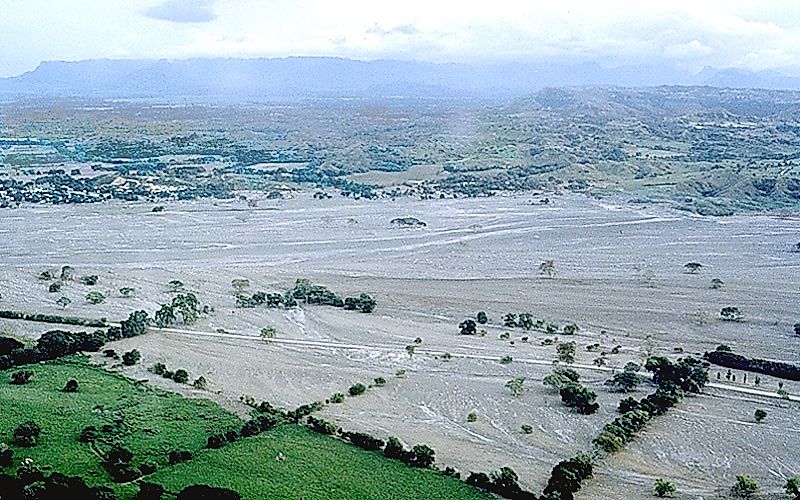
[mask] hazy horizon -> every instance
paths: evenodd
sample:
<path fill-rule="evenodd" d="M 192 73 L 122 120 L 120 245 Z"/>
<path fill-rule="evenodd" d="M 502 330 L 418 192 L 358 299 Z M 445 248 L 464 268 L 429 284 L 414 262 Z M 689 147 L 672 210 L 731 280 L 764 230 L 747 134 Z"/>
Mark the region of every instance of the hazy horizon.
<path fill-rule="evenodd" d="M 359 60 L 395 60 L 446 63 L 560 62 L 567 64 L 594 63 L 606 68 L 642 65 L 662 66 L 695 75 L 705 67 L 741 69 L 751 71 L 775 70 L 790 75 L 800 75 L 800 54 L 795 49 L 800 41 L 800 6 L 786 0 L 765 5 L 756 1 L 660 2 L 603 1 L 595 2 L 568 0 L 555 5 L 505 1 L 486 3 L 425 2 L 412 0 L 401 5 L 375 2 L 364 6 L 354 1 L 326 2 L 315 0 L 261 2 L 254 0 L 151 0 L 135 2 L 62 0 L 58 2 L 3 0 L 5 14 L 0 23 L 0 47 L 6 48 L 0 62 L 0 77 L 16 76 L 35 69 L 41 62 L 106 59 L 277 58 L 296 56 L 338 57 Z"/>

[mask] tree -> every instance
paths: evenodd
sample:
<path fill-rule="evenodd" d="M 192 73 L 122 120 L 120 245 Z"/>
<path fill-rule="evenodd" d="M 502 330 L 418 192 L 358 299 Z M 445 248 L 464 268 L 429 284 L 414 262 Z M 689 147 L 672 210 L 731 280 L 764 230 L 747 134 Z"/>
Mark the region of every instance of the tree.
<path fill-rule="evenodd" d="M 189 375 L 187 371 L 183 369 L 177 369 L 173 375 L 172 379 L 177 383 L 187 383 L 189 378 Z M 124 361 L 124 356 L 123 359 Z"/>
<path fill-rule="evenodd" d="M 539 266 L 539 273 L 545 275 L 552 279 L 555 274 L 555 265 L 553 260 L 546 260 L 541 262 Z"/>
<path fill-rule="evenodd" d="M 467 416 L 467 418 L 466 419 L 468 423 L 472 423 L 477 421 L 478 420 L 478 416 L 476 412 L 475 411 L 471 411 Z"/>
<path fill-rule="evenodd" d="M 106 298 L 101 292 L 95 291 L 90 291 L 85 297 L 85 301 L 91 304 L 95 305 L 105 302 Z"/>
<path fill-rule="evenodd" d="M 250 286 L 250 280 L 243 278 L 237 278 L 232 280 L 231 285 L 234 289 L 236 294 L 241 294 L 245 292 Z"/>
<path fill-rule="evenodd" d="M 424 444 L 418 444 L 413 446 L 410 452 L 408 462 L 407 462 L 411 467 L 426 468 L 430 468 L 435 461 L 435 453 L 433 449 Z"/>
<path fill-rule="evenodd" d="M 672 496 L 676 492 L 676 488 L 673 483 L 661 478 L 657 478 L 654 484 L 654 491 L 656 496 L 661 497 L 667 497 Z"/>
<path fill-rule="evenodd" d="M 479 311 L 481 312 L 478 312 L 476 318 L 478 323 L 483 325 L 484 324 L 488 323 L 488 319 L 487 314 L 483 311 Z"/>
<path fill-rule="evenodd" d="M 61 270 L 60 279 L 66 281 L 66 280 L 70 280 L 72 279 L 74 275 L 74 271 L 73 267 L 68 265 L 64 265 Z"/>
<path fill-rule="evenodd" d="M 13 436 L 13 443 L 18 446 L 23 447 L 32 447 L 36 445 L 42 429 L 33 421 L 25 421 L 18 426 L 14 431 Z"/>
<path fill-rule="evenodd" d="M 557 344 L 556 348 L 557 354 L 558 359 L 566 363 L 574 363 L 575 360 L 576 346 L 575 342 L 566 342 Z"/>
<path fill-rule="evenodd" d="M 475 321 L 471 319 L 466 319 L 458 324 L 459 330 L 460 335 L 475 335 L 477 332 L 477 326 Z"/>
<path fill-rule="evenodd" d="M 563 333 L 566 335 L 572 335 L 576 334 L 579 330 L 580 329 L 577 324 L 573 323 L 572 324 L 568 324 L 563 327 Z"/>
<path fill-rule="evenodd" d="M 736 482 L 731 490 L 733 495 L 744 498 L 749 498 L 755 495 L 759 488 L 757 481 L 750 476 L 745 474 L 736 476 Z"/>
<path fill-rule="evenodd" d="M 684 265 L 684 267 L 685 271 L 690 274 L 697 274 L 703 266 L 703 265 L 697 262 L 689 262 Z"/>
<path fill-rule="evenodd" d="M 563 404 L 577 409 L 579 413 L 586 415 L 595 413 L 600 406 L 596 403 L 596 394 L 590 389 L 576 383 L 572 383 L 565 386 L 559 391 Z"/>
<path fill-rule="evenodd" d="M 330 402 L 335 404 L 342 403 L 344 402 L 345 396 L 342 392 L 337 392 L 332 395 L 329 400 Z"/>
<path fill-rule="evenodd" d="M 416 346 L 412 344 L 413 345 L 407 345 L 405 348 L 405 349 L 407 353 L 410 358 L 414 356 Z"/>
<path fill-rule="evenodd" d="M 521 395 L 524 391 L 523 385 L 526 377 L 517 377 L 506 382 L 505 387 L 509 389 L 514 396 L 517 397 Z"/>
<path fill-rule="evenodd" d="M 362 394 L 366 391 L 366 387 L 365 385 L 361 383 L 357 383 L 352 386 L 348 389 L 348 392 L 350 396 L 356 396 Z"/>
<path fill-rule="evenodd" d="M 505 327 L 507 327 L 512 328 L 517 327 L 517 315 L 513 313 L 507 313 L 503 318 L 503 323 Z"/>
<path fill-rule="evenodd" d="M 767 416 L 767 412 L 762 409 L 756 409 L 754 415 L 756 422 L 762 422 Z"/>
<path fill-rule="evenodd" d="M 55 302 L 64 309 L 71 303 L 71 301 L 68 297 L 64 296 L 62 296 Z"/>
<path fill-rule="evenodd" d="M 558 391 L 569 383 L 578 383 L 580 379 L 580 375 L 574 370 L 567 368 L 556 368 L 554 372 L 544 377 L 543 382 L 544 385 Z"/>
<path fill-rule="evenodd" d="M 785 490 L 788 495 L 793 497 L 793 500 L 800 500 L 800 476 L 794 476 L 787 479 L 785 486 Z"/>
<path fill-rule="evenodd" d="M 63 389 L 63 392 L 69 393 L 73 393 L 78 391 L 79 387 L 77 380 L 73 379 L 69 379 L 71 380 L 68 380 Z"/>
<path fill-rule="evenodd" d="M 711 280 L 711 284 L 710 285 L 711 289 L 721 289 L 724 284 L 724 283 L 721 279 L 715 278 Z"/>
<path fill-rule="evenodd" d="M 54 282 L 49 285 L 48 290 L 49 293 L 56 293 L 62 290 L 62 283 L 60 282 Z"/>
<path fill-rule="evenodd" d="M 525 434 L 532 434 L 533 430 L 533 428 L 531 425 L 527 424 L 522 424 L 521 427 L 521 431 Z"/>
<path fill-rule="evenodd" d="M 500 359 L 500 363 L 503 364 L 509 364 L 513 362 L 513 357 L 509 355 L 506 355 L 501 358 Z"/>
<path fill-rule="evenodd" d="M 126 366 L 132 366 L 138 363 L 141 359 L 141 355 L 139 351 L 135 349 L 127 352 L 123 354 L 122 359 L 122 363 Z"/>
<path fill-rule="evenodd" d="M 10 468 L 13 464 L 13 451 L 8 445 L 4 443 L 0 443 L 0 469 L 6 468 Z"/>
<path fill-rule="evenodd" d="M 123 287 L 119 289 L 120 296 L 124 298 L 130 298 L 134 296 L 135 294 L 135 289 L 131 287 Z"/>
<path fill-rule="evenodd" d="M 626 370 L 620 373 L 616 373 L 613 377 L 605 382 L 604 385 L 609 386 L 612 391 L 625 393 L 633 391 L 641 381 L 641 377 L 634 372 Z"/>
<path fill-rule="evenodd" d="M 206 380 L 202 375 L 195 380 L 192 384 L 193 387 L 199 390 L 206 390 L 207 388 L 207 382 Z"/>
<path fill-rule="evenodd" d="M 174 324 L 177 319 L 175 314 L 174 309 L 171 305 L 166 304 L 162 304 L 159 310 L 156 311 L 155 316 L 155 322 L 157 327 L 162 328 L 167 328 Z"/>
<path fill-rule="evenodd" d="M 277 335 L 277 330 L 272 326 L 267 326 L 262 328 L 260 332 L 260 336 L 262 340 L 267 341 L 274 339 Z"/>
<path fill-rule="evenodd" d="M 723 321 L 727 321 L 740 322 L 743 320 L 743 315 L 739 308 L 737 307 L 728 306 L 721 309 L 720 313 L 720 317 Z"/>
<path fill-rule="evenodd" d="M 386 458 L 401 460 L 403 460 L 407 452 L 406 451 L 403 445 L 398 438 L 392 436 L 388 438 L 388 439 L 384 448 L 383 453 Z"/>
<path fill-rule="evenodd" d="M 796 322 L 793 327 L 795 335 L 800 336 L 800 322 Z"/>

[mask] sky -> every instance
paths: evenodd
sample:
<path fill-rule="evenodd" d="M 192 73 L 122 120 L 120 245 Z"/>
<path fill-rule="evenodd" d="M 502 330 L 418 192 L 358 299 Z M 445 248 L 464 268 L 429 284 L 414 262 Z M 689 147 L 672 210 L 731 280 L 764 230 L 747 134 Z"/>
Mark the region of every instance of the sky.
<path fill-rule="evenodd" d="M 706 66 L 743 68 L 758 71 L 772 69 L 800 75 L 800 0 L 668 0 L 549 0 L 480 0 L 404 0 L 400 1 L 310 0 L 0 0 L 0 78 L 33 70 L 41 61 L 110 58 L 141 59 L 145 58 L 331 56 L 365 59 L 410 59 L 437 62 L 472 62 L 558 60 L 569 62 L 593 61 L 608 67 L 650 63 L 671 65 L 694 73 Z"/>

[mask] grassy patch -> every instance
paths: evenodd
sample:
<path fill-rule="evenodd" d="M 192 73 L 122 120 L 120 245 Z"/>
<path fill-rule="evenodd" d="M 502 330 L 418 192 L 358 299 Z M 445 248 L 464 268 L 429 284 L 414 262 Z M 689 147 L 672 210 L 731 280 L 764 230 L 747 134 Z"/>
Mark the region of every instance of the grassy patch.
<path fill-rule="evenodd" d="M 198 483 L 237 490 L 246 500 L 271 499 L 350 499 L 395 500 L 427 498 L 440 500 L 455 499 L 463 500 L 492 498 L 459 481 L 429 470 L 412 469 L 397 461 L 387 459 L 377 453 L 367 452 L 333 438 L 316 434 L 302 426 L 284 425 L 256 437 L 240 440 L 218 450 L 206 450 L 190 461 L 159 471 L 147 480 L 162 484 L 168 491 L 177 492 L 189 485 Z M 282 461 L 275 459 L 280 452 L 286 458 Z"/>
<path fill-rule="evenodd" d="M 237 429 L 242 425 L 240 420 L 210 401 L 185 398 L 149 387 L 90 364 L 86 358 L 75 356 L 61 360 L 23 367 L 35 373 L 27 385 L 13 385 L 9 383 L 11 370 L 0 372 L 0 441 L 11 442 L 13 431 L 22 421 L 33 420 L 43 429 L 38 445 L 31 448 L 14 447 L 15 465 L 28 456 L 41 466 L 48 466 L 62 473 L 81 476 L 91 485 L 110 483 L 110 476 L 101 468 L 99 454 L 109 449 L 111 444 L 123 446 L 134 453 L 134 465 L 146 463 L 161 467 L 166 466 L 169 451 L 180 450 L 198 451 L 206 445 L 207 435 L 231 428 Z M 114 431 L 105 435 L 109 443 L 88 444 L 77 441 L 82 429 L 91 425 L 99 428 L 106 424 L 114 426 Z M 69 379 L 77 380 L 80 387 L 77 393 L 61 392 Z"/>

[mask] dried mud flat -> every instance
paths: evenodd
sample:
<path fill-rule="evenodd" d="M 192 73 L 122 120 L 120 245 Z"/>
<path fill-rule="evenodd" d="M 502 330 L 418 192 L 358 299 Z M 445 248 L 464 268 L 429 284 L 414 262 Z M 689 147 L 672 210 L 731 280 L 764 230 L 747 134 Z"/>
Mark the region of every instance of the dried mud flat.
<path fill-rule="evenodd" d="M 574 415 L 540 384 L 556 355 L 553 346 L 541 346 L 547 334 L 502 328 L 503 313 L 529 311 L 537 318 L 579 325 L 577 364 L 590 366 L 597 355 L 584 347 L 599 342 L 605 352 L 621 345 L 620 354 L 607 356 L 611 368 L 642 358 L 644 349 L 671 355 L 676 347 L 698 354 L 724 343 L 743 354 L 800 363 L 800 348 L 791 333 L 800 297 L 800 255 L 789 251 L 800 239 L 800 218 L 757 216 L 703 218 L 655 207 L 617 206 L 576 196 L 555 197 L 548 206 L 529 196 L 463 200 L 393 201 L 313 200 L 305 194 L 293 200 L 261 201 L 256 209 L 242 201 L 173 203 L 157 214 L 145 203 L 22 208 L 0 211 L 1 308 L 62 313 L 54 301 L 63 294 L 72 300 L 68 314 L 119 319 L 135 308 L 152 311 L 169 299 L 165 283 L 177 278 L 217 311 L 195 324 L 117 342 L 115 350 L 140 349 L 146 366 L 159 361 L 209 379 L 210 396 L 234 409 L 243 393 L 290 407 L 344 392 L 351 384 L 385 377 L 388 384 L 325 409 L 322 415 L 347 429 L 431 444 L 440 462 L 467 471 L 512 466 L 527 487 L 540 492 L 554 463 L 587 449 L 601 426 L 614 418 L 619 396 L 603 388 L 608 372 L 582 367 L 583 378 L 598 392 L 601 410 L 593 416 Z M 786 476 L 800 473 L 800 452 L 795 445 L 800 434 L 800 404 L 712 387 L 656 420 L 622 452 L 604 461 L 578 498 L 648 498 L 655 476 L 675 481 L 682 498 L 717 498 L 741 472 L 752 474 L 769 494 L 779 491 Z M 372 315 L 311 306 L 296 310 L 235 309 L 230 281 L 241 276 L 250 279 L 252 290 L 276 291 L 290 288 L 296 277 L 307 277 L 341 294 L 372 293 L 379 305 Z M 98 274 L 97 287 L 69 283 L 60 294 L 50 294 L 37 275 L 65 264 L 74 265 L 77 275 Z M 457 323 L 483 309 L 491 317 L 485 337 L 458 336 Z M 47 327 L 2 320 L 0 328 L 35 337 Z M 746 316 L 741 324 L 716 320 L 721 307 L 738 306 Z M 142 365 L 125 371 L 173 390 L 192 391 L 151 376 Z M 527 392 L 515 398 L 503 387 L 507 379 L 525 376 Z M 425 220 L 426 228 L 393 228 L 389 220 L 408 216 Z M 81 298 L 93 288 L 107 293 L 107 303 L 91 306 Z M 257 335 L 266 324 L 276 326 L 279 339 L 266 345 Z M 557 272 L 553 280 L 539 275 L 538 263 L 553 258 Z M 705 265 L 698 274 L 685 274 L 683 264 L 694 261 Z M 757 407 L 768 410 L 767 421 L 755 425 L 752 414 Z M 778 381 L 763 376 L 760 390 L 775 392 Z M 125 285 L 137 289 L 135 298 L 121 298 L 116 291 Z M 404 350 L 417 336 L 423 339 L 412 357 Z M 710 289 L 712 277 L 725 281 L 721 289 Z M 786 382 L 786 390 L 800 394 L 800 385 Z M 531 424 L 534 433 L 522 434 L 520 424 Z M 465 421 L 471 410 L 479 416 L 475 423 Z M 498 362 L 506 354 L 514 357 L 511 365 Z M 497 337 L 509 331 L 514 344 Z M 642 386 L 636 398 L 652 390 Z"/>

